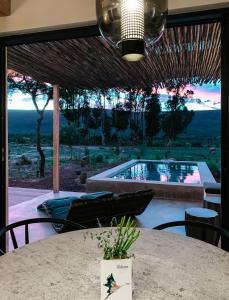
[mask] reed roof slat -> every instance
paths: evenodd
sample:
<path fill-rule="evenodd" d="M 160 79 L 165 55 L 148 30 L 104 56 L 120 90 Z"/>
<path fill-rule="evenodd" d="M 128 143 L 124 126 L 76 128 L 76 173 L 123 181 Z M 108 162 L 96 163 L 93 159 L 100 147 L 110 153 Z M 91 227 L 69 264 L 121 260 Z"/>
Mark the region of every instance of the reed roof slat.
<path fill-rule="evenodd" d="M 20 45 L 9 47 L 8 52 L 8 66 L 15 71 L 32 77 L 43 82 L 47 82 L 69 88 L 99 88 L 103 89 L 114 88 L 146 88 L 154 86 L 165 87 L 172 84 L 192 84 L 212 82 L 217 82 L 220 78 L 221 74 L 220 55 L 220 23 L 213 23 L 184 27 L 168 28 L 160 41 L 149 49 L 147 57 L 143 61 L 133 63 L 124 61 L 121 57 L 119 50 L 110 46 L 100 37 L 82 38 L 78 39 L 25 45 Z"/>

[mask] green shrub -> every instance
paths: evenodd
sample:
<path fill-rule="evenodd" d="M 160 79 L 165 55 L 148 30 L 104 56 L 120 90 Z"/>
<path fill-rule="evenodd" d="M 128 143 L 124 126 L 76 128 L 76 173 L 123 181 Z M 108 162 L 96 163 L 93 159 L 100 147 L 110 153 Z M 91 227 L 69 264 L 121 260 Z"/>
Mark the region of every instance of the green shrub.
<path fill-rule="evenodd" d="M 192 147 L 197 147 L 201 148 L 202 147 L 202 143 L 200 142 L 192 142 L 191 146 L 192 144 Z"/>
<path fill-rule="evenodd" d="M 80 176 L 80 183 L 82 184 L 86 184 L 87 180 L 87 173 L 81 173 Z"/>
<path fill-rule="evenodd" d="M 100 154 L 96 156 L 96 162 L 98 163 L 102 163 L 104 159 L 102 154 Z"/>
<path fill-rule="evenodd" d="M 94 167 L 95 167 L 97 163 L 96 159 L 96 156 L 95 155 L 91 155 L 90 158 L 90 165 Z"/>
<path fill-rule="evenodd" d="M 208 159 L 207 164 L 209 168 L 216 180 L 220 180 L 221 175 L 220 164 L 215 161 L 211 160 L 209 160 Z"/>
<path fill-rule="evenodd" d="M 84 154 L 85 156 L 89 156 L 90 154 L 90 152 L 87 146 L 86 148 L 85 146 L 84 150 Z"/>
<path fill-rule="evenodd" d="M 115 153 L 117 156 L 120 155 L 120 147 L 118 146 L 116 147 L 115 148 Z"/>
<path fill-rule="evenodd" d="M 80 162 L 81 167 L 83 168 L 89 164 L 89 157 L 83 157 Z"/>
<path fill-rule="evenodd" d="M 155 156 L 155 160 L 161 160 L 162 158 L 160 157 L 162 156 L 157 153 Z"/>

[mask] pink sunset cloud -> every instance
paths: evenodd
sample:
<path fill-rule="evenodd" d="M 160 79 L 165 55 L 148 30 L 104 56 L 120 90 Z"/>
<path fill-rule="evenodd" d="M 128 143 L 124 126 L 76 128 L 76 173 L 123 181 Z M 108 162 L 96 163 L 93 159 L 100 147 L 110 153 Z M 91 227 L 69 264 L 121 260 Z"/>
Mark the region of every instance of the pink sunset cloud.
<path fill-rule="evenodd" d="M 189 90 L 193 90 L 194 92 L 194 94 L 192 98 L 196 99 L 209 100 L 217 102 L 221 101 L 221 94 L 220 85 L 208 85 L 207 84 L 200 86 L 196 86 L 188 85 L 186 89 Z M 160 95 L 161 94 L 167 95 L 168 93 L 166 89 L 161 89 L 160 91 Z"/>

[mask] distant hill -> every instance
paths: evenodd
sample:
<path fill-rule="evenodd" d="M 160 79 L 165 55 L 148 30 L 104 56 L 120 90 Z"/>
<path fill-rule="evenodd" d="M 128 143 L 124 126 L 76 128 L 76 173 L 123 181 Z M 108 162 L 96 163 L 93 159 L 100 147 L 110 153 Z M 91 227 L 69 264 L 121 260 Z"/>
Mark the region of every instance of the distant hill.
<path fill-rule="evenodd" d="M 191 138 L 198 137 L 220 137 L 220 110 L 211 110 L 209 111 L 196 111 L 194 118 L 192 122 L 189 126 L 186 131 L 182 136 Z M 9 110 L 9 134 L 31 134 L 35 133 L 35 130 L 37 114 L 36 111 Z M 53 128 L 53 111 L 46 111 L 45 116 L 42 127 L 42 134 L 47 135 L 51 135 Z M 65 118 L 62 115 L 60 122 L 62 126 L 67 123 Z"/>
<path fill-rule="evenodd" d="M 36 111 L 20 110 L 9 110 L 8 112 L 9 126 L 9 134 L 31 134 L 35 133 L 36 127 L 36 120 L 38 116 L 37 112 Z M 49 135 L 53 134 L 52 133 L 53 127 L 53 111 L 47 111 L 45 112 L 45 116 L 42 125 L 42 134 Z M 62 115 L 61 118 L 61 124 L 66 124 L 66 120 Z"/>
<path fill-rule="evenodd" d="M 219 110 L 210 110 L 208 111 L 195 111 L 195 114 L 192 122 L 188 127 L 186 131 L 185 136 L 187 136 L 191 138 L 196 136 L 199 137 L 219 137 L 221 134 L 221 111 Z"/>

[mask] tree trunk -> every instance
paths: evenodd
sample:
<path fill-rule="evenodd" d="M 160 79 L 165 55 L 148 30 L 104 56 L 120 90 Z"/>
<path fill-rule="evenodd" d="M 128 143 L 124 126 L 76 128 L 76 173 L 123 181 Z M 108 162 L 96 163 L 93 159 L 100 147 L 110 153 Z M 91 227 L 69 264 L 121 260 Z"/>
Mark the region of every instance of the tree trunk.
<path fill-rule="evenodd" d="M 145 144 L 145 112 L 143 107 L 142 114 L 142 143 Z"/>
<path fill-rule="evenodd" d="M 36 134 L 37 150 L 39 154 L 40 158 L 39 167 L 39 177 L 41 178 L 45 177 L 45 156 L 41 146 L 41 125 L 44 118 L 44 112 L 39 112 L 39 118 L 37 119 L 36 128 Z"/>
<path fill-rule="evenodd" d="M 148 136 L 147 139 L 147 146 L 152 147 L 153 145 L 153 143 L 152 136 Z"/>
<path fill-rule="evenodd" d="M 106 105 L 105 100 L 106 102 L 105 96 L 106 95 L 102 94 L 104 99 L 103 98 L 104 102 L 103 104 L 102 119 L 101 129 L 102 133 L 102 146 L 105 146 L 105 115 L 106 113 L 105 108 L 106 110 L 105 105 Z"/>

